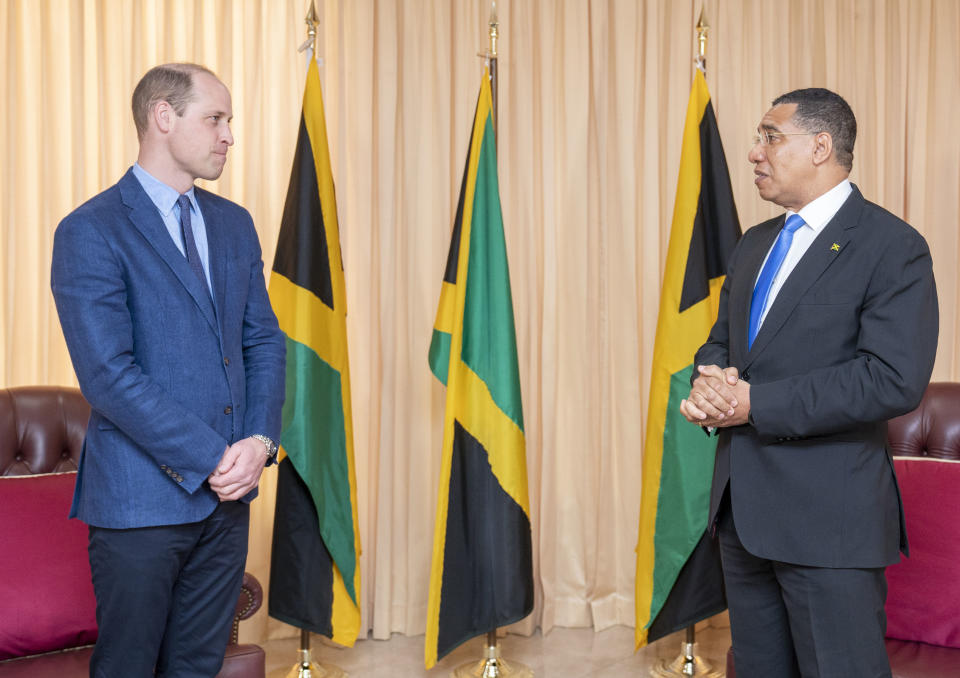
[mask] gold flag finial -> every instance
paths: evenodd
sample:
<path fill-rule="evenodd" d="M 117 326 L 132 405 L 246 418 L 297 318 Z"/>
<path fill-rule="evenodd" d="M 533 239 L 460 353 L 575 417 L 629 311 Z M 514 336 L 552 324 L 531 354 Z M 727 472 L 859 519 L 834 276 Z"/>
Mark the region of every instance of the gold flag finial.
<path fill-rule="evenodd" d="M 698 38 L 698 56 L 695 62 L 697 67 L 705 73 L 706 69 L 706 60 L 705 56 L 706 50 L 707 34 L 710 28 L 705 19 L 705 7 L 702 6 L 699 18 L 696 27 Z"/>
<path fill-rule="evenodd" d="M 309 48 L 316 57 L 316 48 L 317 30 L 319 23 L 318 15 L 315 4 L 315 0 L 311 0 L 311 4 L 305 19 L 307 26 L 307 38 L 298 49 L 299 53 Z"/>
<path fill-rule="evenodd" d="M 490 48 L 487 56 L 490 58 L 497 58 L 498 22 L 496 8 L 496 0 L 492 0 L 491 5 L 491 11 L 488 24 L 489 28 Z"/>

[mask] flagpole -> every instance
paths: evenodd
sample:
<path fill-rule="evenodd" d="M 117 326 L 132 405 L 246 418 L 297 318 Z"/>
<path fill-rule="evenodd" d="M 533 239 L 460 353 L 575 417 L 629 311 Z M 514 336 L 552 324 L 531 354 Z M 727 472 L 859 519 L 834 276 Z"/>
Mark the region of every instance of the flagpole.
<path fill-rule="evenodd" d="M 311 641 L 309 629 L 301 628 L 297 663 L 290 669 L 284 678 L 348 678 L 349 674 L 335 665 L 313 662 L 311 654 Z M 298 52 L 307 51 L 308 61 L 317 57 L 316 45 L 319 21 L 315 0 L 311 0 L 310 6 L 305 19 L 307 27 L 307 39 L 298 47 Z"/>
<path fill-rule="evenodd" d="M 311 646 L 310 631 L 306 629 L 300 629 L 300 638 L 298 654 L 299 660 L 286 675 L 285 678 L 348 678 L 350 675 L 335 665 L 313 662 L 311 655 Z"/>
<path fill-rule="evenodd" d="M 497 50 L 498 30 L 499 26 L 496 13 L 496 1 L 492 0 L 491 5 L 491 12 L 488 24 L 490 46 L 487 54 L 487 58 L 489 62 L 490 78 L 491 82 L 492 114 L 493 125 L 495 138 L 496 138 L 498 126 L 498 78 L 497 67 L 498 61 Z"/>
<path fill-rule="evenodd" d="M 486 634 L 484 646 L 483 660 L 466 662 L 452 672 L 452 678 L 533 678 L 534 674 L 531 668 L 517 662 L 507 662 L 501 657 L 497 637 L 497 630 L 493 629 Z M 499 36 L 499 25 L 496 10 L 496 0 L 491 0 L 491 11 L 488 23 L 489 47 L 487 51 L 477 54 L 488 62 L 490 76 L 492 119 L 495 140 L 497 136 L 498 118 L 497 109 L 498 98 L 497 91 L 498 78 L 497 67 L 497 43 Z"/>

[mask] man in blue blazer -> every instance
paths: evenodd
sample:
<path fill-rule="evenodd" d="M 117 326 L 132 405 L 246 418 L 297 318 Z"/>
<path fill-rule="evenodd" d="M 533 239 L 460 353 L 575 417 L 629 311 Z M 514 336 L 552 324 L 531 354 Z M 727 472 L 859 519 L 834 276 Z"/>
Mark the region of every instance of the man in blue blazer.
<path fill-rule="evenodd" d="M 886 440 L 886 421 L 917 407 L 932 372 L 938 338 L 938 306 L 930 254 L 924 238 L 902 220 L 864 199 L 849 179 L 857 121 L 844 99 L 826 89 L 804 89 L 782 95 L 762 118 L 749 160 L 754 164 L 759 196 L 788 211 L 747 231 L 732 254 L 722 291 L 717 322 L 695 359 L 699 372 L 681 409 L 688 420 L 719 432 L 709 521 L 719 532 L 737 676 L 872 678 L 892 675 L 884 646 L 886 584 L 883 570 L 908 550 L 898 489 Z"/>
<path fill-rule="evenodd" d="M 143 676 L 213 677 L 220 669 L 246 559 L 250 501 L 256 496 L 261 471 L 275 457 L 284 391 L 284 340 L 266 294 L 259 242 L 249 213 L 238 205 L 194 186 L 194 180 L 219 178 L 231 144 L 231 99 L 227 88 L 209 70 L 193 64 L 170 64 L 151 68 L 136 87 L 132 104 L 140 145 L 138 161 L 118 183 L 74 210 L 56 229 L 52 267 L 52 288 L 66 341 L 82 391 L 92 407 L 70 515 L 89 524 L 89 555 L 97 604 L 98 640 L 91 662 L 91 677 Z"/>

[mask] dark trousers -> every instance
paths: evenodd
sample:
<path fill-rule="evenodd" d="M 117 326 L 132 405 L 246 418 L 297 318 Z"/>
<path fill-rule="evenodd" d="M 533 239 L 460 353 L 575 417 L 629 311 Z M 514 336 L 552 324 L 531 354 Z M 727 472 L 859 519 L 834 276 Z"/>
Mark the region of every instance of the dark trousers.
<path fill-rule="evenodd" d="M 98 640 L 90 664 L 90 678 L 148 678 L 155 675 L 170 678 L 213 678 L 219 672 L 231 630 L 233 614 L 241 585 L 247 551 L 249 506 L 241 502 L 224 502 L 204 521 L 180 525 L 125 529 L 90 528 L 88 550 L 97 605 Z"/>
<path fill-rule="evenodd" d="M 735 668 L 738 678 L 890 678 L 891 672 L 884 642 L 886 582 L 883 568 L 853 569 L 806 567 L 756 557 L 746 550 L 738 537 L 729 501 L 725 498 L 718 525 L 725 584 L 729 608 Z"/>

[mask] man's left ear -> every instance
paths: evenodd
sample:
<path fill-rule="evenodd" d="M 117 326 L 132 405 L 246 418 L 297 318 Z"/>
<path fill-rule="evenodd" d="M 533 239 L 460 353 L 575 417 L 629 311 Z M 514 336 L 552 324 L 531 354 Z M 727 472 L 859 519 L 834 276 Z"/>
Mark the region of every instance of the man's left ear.
<path fill-rule="evenodd" d="M 815 165 L 820 165 L 827 161 L 833 154 L 833 145 L 832 136 L 827 132 L 820 132 L 814 136 L 814 152 L 813 161 Z"/>

